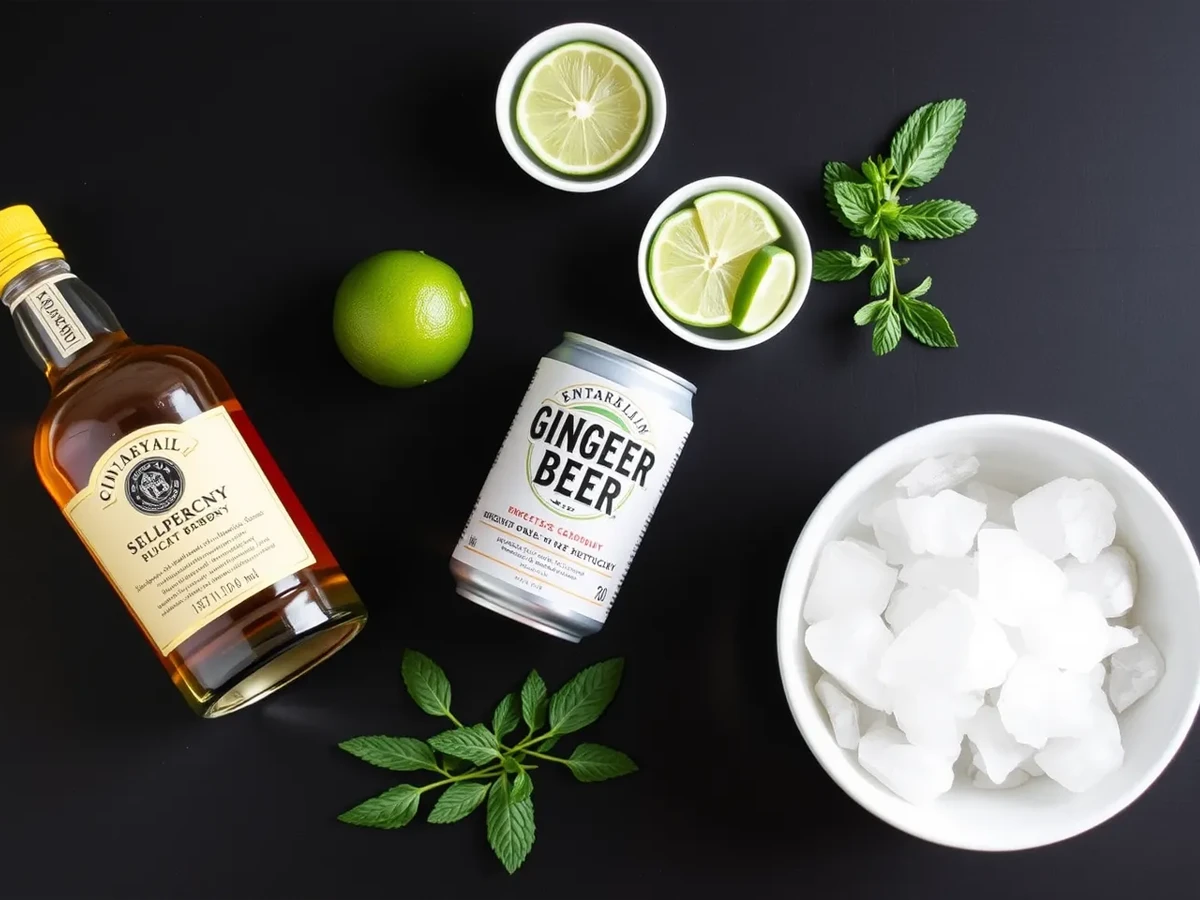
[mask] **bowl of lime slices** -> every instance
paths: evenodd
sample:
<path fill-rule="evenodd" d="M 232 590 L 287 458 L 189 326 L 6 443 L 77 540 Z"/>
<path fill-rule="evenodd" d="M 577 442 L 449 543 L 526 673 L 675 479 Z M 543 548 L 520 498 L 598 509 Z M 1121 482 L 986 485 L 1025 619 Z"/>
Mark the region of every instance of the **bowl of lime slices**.
<path fill-rule="evenodd" d="M 528 174 L 550 187 L 573 192 L 593 192 L 620 184 L 640 170 L 657 148 L 666 124 L 666 97 L 662 78 L 648 54 L 636 42 L 619 31 L 594 23 L 573 23 L 556 26 L 531 38 L 515 53 L 503 73 L 496 94 L 496 120 L 501 139 L 513 160 Z"/>
<path fill-rule="evenodd" d="M 805 300 L 811 279 L 812 255 L 807 233 L 794 209 L 774 191 L 749 179 L 718 175 L 687 184 L 667 197 L 653 213 L 642 235 L 638 253 L 639 278 L 648 306 L 665 327 L 691 344 L 712 349 L 731 350 L 755 346 L 779 334 L 791 322 Z"/>

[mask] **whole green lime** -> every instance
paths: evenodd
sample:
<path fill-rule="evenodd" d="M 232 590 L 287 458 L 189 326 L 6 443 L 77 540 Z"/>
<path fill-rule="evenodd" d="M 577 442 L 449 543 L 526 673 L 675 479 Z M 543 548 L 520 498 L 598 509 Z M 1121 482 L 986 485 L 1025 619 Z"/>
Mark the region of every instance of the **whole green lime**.
<path fill-rule="evenodd" d="M 333 319 L 334 338 L 343 356 L 361 375 L 383 386 L 410 387 L 433 381 L 447 374 L 465 354 L 474 328 L 471 302 L 458 274 L 451 266 L 422 252 L 397 250 L 382 252 L 355 265 L 344 278 L 336 294 Z"/>

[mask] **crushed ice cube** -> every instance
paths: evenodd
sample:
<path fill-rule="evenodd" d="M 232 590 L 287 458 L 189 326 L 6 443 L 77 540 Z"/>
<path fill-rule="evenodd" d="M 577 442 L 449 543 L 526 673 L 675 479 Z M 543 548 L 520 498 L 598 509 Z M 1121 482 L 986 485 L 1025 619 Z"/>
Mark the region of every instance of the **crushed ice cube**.
<path fill-rule="evenodd" d="M 1082 562 L 1092 562 L 1115 538 L 1115 500 L 1105 487 L 1093 479 L 1079 480 L 1063 477 L 1042 486 L 1018 499 L 1012 507 L 1017 530 L 1031 547 L 1053 560 L 1061 559 L 1069 553 Z"/>
<path fill-rule="evenodd" d="M 993 784 L 1002 784 L 1022 762 L 1032 756 L 1035 751 L 1033 747 L 1019 743 L 1005 729 L 998 710 L 994 706 L 984 705 L 966 725 L 965 733 L 976 749 L 979 760 L 976 764 Z"/>
<path fill-rule="evenodd" d="M 1010 528 L 1014 526 L 1012 511 L 1012 505 L 1017 499 L 1017 495 L 978 480 L 968 482 L 964 489 L 965 494 L 972 499 L 985 504 L 987 508 L 987 520 L 985 526 L 990 522 L 997 526 Z"/>
<path fill-rule="evenodd" d="M 1043 777 L 1045 773 L 1032 756 L 1019 764 L 1019 768 L 1033 777 Z"/>
<path fill-rule="evenodd" d="M 1046 746 L 1048 739 L 1056 737 L 1077 737 L 1087 733 L 1092 726 L 1094 685 L 1089 674 L 1063 672 L 1050 663 L 1032 656 L 1025 656 L 1018 660 L 1005 681 L 997 708 L 1006 731 L 1020 743 L 1040 749 Z"/>
<path fill-rule="evenodd" d="M 930 688 L 953 693 L 971 691 L 981 692 L 1002 683 L 1016 658 L 1001 627 L 973 599 L 955 590 L 935 607 L 922 615 L 902 632 L 883 654 L 878 672 L 879 681 L 891 687 Z"/>
<path fill-rule="evenodd" d="M 893 565 L 901 565 L 911 561 L 916 557 L 911 549 L 899 517 L 896 499 L 890 499 L 880 504 L 860 517 L 860 521 L 871 526 L 878 546 L 884 550 L 887 562 Z"/>
<path fill-rule="evenodd" d="M 949 595 L 945 590 L 914 585 L 906 585 L 894 593 L 884 613 L 884 618 L 895 634 L 899 635 L 922 615 L 936 606 Z"/>
<path fill-rule="evenodd" d="M 976 457 L 957 454 L 950 454 L 944 456 L 924 459 L 895 485 L 904 490 L 909 498 L 924 495 L 931 495 L 955 486 L 973 477 L 979 471 L 979 461 Z"/>
<path fill-rule="evenodd" d="M 855 542 L 842 540 L 828 543 L 821 550 L 813 580 L 804 604 L 803 612 L 806 622 L 812 624 L 845 613 L 862 611 L 878 616 L 887 605 L 897 578 L 897 571 Z"/>
<path fill-rule="evenodd" d="M 857 703 L 843 692 L 827 675 L 821 675 L 815 686 L 815 691 L 829 717 L 837 744 L 844 749 L 853 750 L 857 748 L 860 736 Z"/>
<path fill-rule="evenodd" d="M 1054 600 L 1036 607 L 1026 618 L 1020 630 L 1027 652 L 1068 671 L 1086 674 L 1116 649 L 1133 644 L 1135 640 L 1127 629 L 1110 626 L 1092 597 L 1084 593 L 1065 591 Z"/>
<path fill-rule="evenodd" d="M 1014 651 L 1018 657 L 1026 655 L 1025 643 L 1020 629 L 1013 626 L 1002 625 L 1008 639 L 1010 646 Z"/>
<path fill-rule="evenodd" d="M 1060 568 L 1029 546 L 1017 531 L 1006 529 L 992 529 L 979 532 L 977 561 L 979 582 L 978 599 L 997 621 L 1010 626 L 1020 627 L 1032 610 L 1054 602 L 1066 588 L 1066 577 Z"/>
<path fill-rule="evenodd" d="M 886 552 L 880 547 L 874 544 L 852 537 L 847 537 L 845 540 L 858 546 L 870 553 L 878 559 L 882 561 L 886 561 Z"/>
<path fill-rule="evenodd" d="M 1111 673 L 1109 679 L 1108 693 L 1117 712 L 1123 712 L 1152 689 L 1157 683 L 1165 668 L 1163 656 L 1141 626 L 1135 626 L 1131 632 L 1136 641 L 1133 645 L 1117 651 L 1110 659 Z"/>
<path fill-rule="evenodd" d="M 1061 477 L 1037 488 L 1021 497 L 1013 503 L 1012 511 L 1016 529 L 1024 541 L 1037 552 L 1053 560 L 1057 560 L 1068 554 L 1065 532 L 1059 506 L 1060 501 L 1069 493 L 1077 482 L 1073 478 Z"/>
<path fill-rule="evenodd" d="M 852 695 L 866 705 L 887 712 L 892 711 L 887 688 L 880 682 L 878 675 L 881 659 L 893 641 L 893 636 L 878 615 L 862 612 L 851 612 L 810 625 L 805 632 L 805 645 L 814 661 Z"/>
<path fill-rule="evenodd" d="M 1091 562 L 1085 563 L 1069 558 L 1063 565 L 1070 589 L 1086 593 L 1095 598 L 1103 614 L 1109 618 L 1118 617 L 1130 610 L 1133 605 L 1137 588 L 1136 567 L 1130 554 L 1123 547 L 1114 546 L 1106 548 Z"/>
<path fill-rule="evenodd" d="M 1034 758 L 1046 775 L 1072 792 L 1087 791 L 1122 764 L 1124 756 L 1119 726 L 1102 691 L 1094 687 L 1089 710 L 1091 717 L 1088 727 L 1077 736 L 1052 738 Z"/>
<path fill-rule="evenodd" d="M 1115 516 L 1116 502 L 1111 493 L 1100 483 L 1091 479 L 1083 479 L 1078 482 L 1075 489 L 1059 502 L 1062 517 L 1067 548 L 1071 555 L 1081 562 L 1088 563 L 1094 561 L 1102 551 L 1112 544 L 1116 533 Z"/>
<path fill-rule="evenodd" d="M 945 490 L 932 497 L 920 497 L 896 500 L 896 508 L 911 550 L 915 554 L 929 553 L 938 556 L 963 557 L 970 551 L 978 531 L 986 516 L 986 506 L 952 490 Z"/>
<path fill-rule="evenodd" d="M 969 596 L 976 596 L 978 589 L 978 575 L 976 561 L 972 558 L 934 557 L 921 557 L 903 566 L 899 574 L 899 580 L 909 585 L 927 588 L 938 588 L 944 591 L 957 590 Z"/>
<path fill-rule="evenodd" d="M 897 795 L 913 804 L 922 805 L 930 802 L 950 789 L 954 778 L 952 765 L 953 761 L 931 750 L 908 743 L 901 732 L 889 726 L 881 725 L 871 729 L 860 739 L 858 751 L 860 763 L 866 771 Z"/>
<path fill-rule="evenodd" d="M 888 724 L 889 714 L 871 707 L 859 704 L 858 711 L 859 735 L 865 734 L 868 730 L 877 725 Z"/>
<path fill-rule="evenodd" d="M 977 692 L 952 692 L 926 685 L 900 687 L 893 690 L 892 699 L 897 725 L 910 743 L 929 749 L 953 761 L 959 756 L 967 724 L 982 704 L 982 694 Z"/>
<path fill-rule="evenodd" d="M 1008 776 L 999 783 L 995 782 L 982 770 L 978 771 L 972 779 L 972 783 L 975 787 L 986 790 L 993 790 L 1010 789 L 1019 787 L 1029 781 L 1031 777 L 1029 773 L 1017 767 Z"/>

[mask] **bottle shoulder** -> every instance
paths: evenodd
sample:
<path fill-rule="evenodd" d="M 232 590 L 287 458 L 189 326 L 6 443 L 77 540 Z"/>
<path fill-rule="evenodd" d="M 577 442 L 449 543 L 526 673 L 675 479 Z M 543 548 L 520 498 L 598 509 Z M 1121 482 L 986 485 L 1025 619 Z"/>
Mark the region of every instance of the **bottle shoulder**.
<path fill-rule="evenodd" d="M 220 401 L 232 395 L 223 375 L 214 363 L 196 351 L 173 345 L 131 345 L 115 348 L 87 370 L 55 390 L 43 415 L 43 420 L 51 419 L 65 411 L 83 406 L 119 405 L 167 393 L 183 392 Z"/>
<path fill-rule="evenodd" d="M 180 422 L 234 399 L 228 384 L 216 365 L 194 350 L 170 345 L 125 345 L 106 355 L 95 367 L 68 382 L 54 393 L 37 426 L 34 442 L 35 457 L 50 462 L 77 484 L 100 455 L 124 436 L 147 426 Z"/>

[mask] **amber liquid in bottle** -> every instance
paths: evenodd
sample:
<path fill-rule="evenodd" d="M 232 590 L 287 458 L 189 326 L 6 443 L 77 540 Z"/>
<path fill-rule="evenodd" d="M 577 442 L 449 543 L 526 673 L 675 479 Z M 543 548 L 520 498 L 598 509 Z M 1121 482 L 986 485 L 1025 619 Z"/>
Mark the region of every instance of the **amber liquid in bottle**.
<path fill-rule="evenodd" d="M 66 355 L 47 333 L 46 322 L 24 303 L 12 310 L 25 349 L 45 369 L 52 397 L 37 426 L 33 456 L 41 481 L 62 509 L 87 485 L 97 462 L 127 435 L 149 426 L 183 422 L 222 406 L 316 561 L 267 585 L 245 599 L 220 608 L 220 612 L 166 654 L 158 653 L 170 676 L 193 709 L 208 718 L 223 715 L 265 697 L 333 654 L 355 636 L 366 621 L 365 608 L 216 366 L 198 354 L 176 346 L 140 346 L 129 339 L 103 301 L 78 278 L 70 277 L 55 284 L 91 340 L 77 352 Z M 5 303 L 40 283 L 70 271 L 64 260 L 35 263 L 2 290 Z"/>

